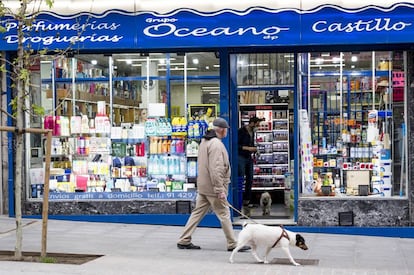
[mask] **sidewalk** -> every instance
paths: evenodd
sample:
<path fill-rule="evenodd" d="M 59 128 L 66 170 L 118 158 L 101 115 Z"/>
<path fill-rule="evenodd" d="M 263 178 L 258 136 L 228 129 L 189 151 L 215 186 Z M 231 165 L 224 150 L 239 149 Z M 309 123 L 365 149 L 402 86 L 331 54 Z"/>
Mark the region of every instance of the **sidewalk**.
<path fill-rule="evenodd" d="M 50 253 L 100 254 L 104 256 L 82 265 L 50 264 L 0 261 L 0 273 L 9 275 L 20 274 L 36 274 L 40 275 L 51 274 L 98 274 L 102 275 L 113 274 L 181 274 L 204 274 L 208 275 L 223 274 L 319 274 L 400 274 L 414 274 L 414 239 L 303 233 L 310 250 L 304 251 L 291 246 L 291 253 L 296 260 L 306 264 L 298 267 L 283 263 L 257 264 L 249 252 L 236 254 L 234 265 L 227 262 L 231 252 L 226 251 L 224 236 L 220 228 L 198 228 L 193 237 L 193 243 L 202 246 L 202 250 L 179 250 L 175 245 L 183 227 L 155 225 L 143 225 L 49 220 L 47 250 Z M 24 219 L 23 251 L 41 251 L 41 239 L 42 221 Z M 15 242 L 15 219 L 0 215 L 0 250 L 14 250 Z M 273 250 L 269 258 L 287 258 L 281 250 Z M 236 229 L 236 235 L 240 230 Z"/>

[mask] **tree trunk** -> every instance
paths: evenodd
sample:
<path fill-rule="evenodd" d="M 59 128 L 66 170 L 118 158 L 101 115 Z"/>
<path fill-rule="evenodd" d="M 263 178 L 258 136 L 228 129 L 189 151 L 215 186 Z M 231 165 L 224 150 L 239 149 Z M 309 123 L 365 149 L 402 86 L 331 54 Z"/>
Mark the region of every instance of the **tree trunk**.
<path fill-rule="evenodd" d="M 15 181 L 15 208 L 16 230 L 16 237 L 15 252 L 15 256 L 16 260 L 22 260 L 22 242 L 23 238 L 22 231 L 22 189 L 22 176 L 23 150 L 23 134 L 18 133 L 15 134 L 16 146 L 16 154 Z M 21 129 L 18 125 L 17 128 Z"/>
<path fill-rule="evenodd" d="M 17 17 L 18 23 L 18 27 L 17 31 L 18 39 L 17 57 L 14 70 L 16 87 L 16 107 L 15 111 L 16 119 L 16 124 L 17 130 L 15 134 L 16 157 L 15 162 L 15 204 L 16 226 L 16 235 L 15 256 L 16 260 L 22 260 L 22 243 L 23 239 L 22 228 L 22 183 L 24 167 L 24 159 L 23 155 L 24 149 L 24 133 L 21 131 L 24 127 L 24 118 L 25 108 L 24 103 L 26 84 L 26 79 L 21 72 L 29 65 L 26 59 L 23 42 L 24 34 L 23 30 L 24 22 L 27 6 L 27 1 L 20 1 L 21 5 Z"/>

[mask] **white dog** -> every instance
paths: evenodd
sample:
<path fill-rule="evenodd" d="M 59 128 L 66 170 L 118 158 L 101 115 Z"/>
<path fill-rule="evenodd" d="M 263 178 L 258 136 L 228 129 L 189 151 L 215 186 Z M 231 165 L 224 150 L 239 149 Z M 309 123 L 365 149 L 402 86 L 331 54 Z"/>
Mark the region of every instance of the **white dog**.
<path fill-rule="evenodd" d="M 272 200 L 271 195 L 267 192 L 263 192 L 260 197 L 260 205 L 262 209 L 262 214 L 263 216 L 270 215 L 271 210 Z"/>
<path fill-rule="evenodd" d="M 245 223 L 241 232 L 239 233 L 237 246 L 231 254 L 229 260 L 232 264 L 234 256 L 244 245 L 250 245 L 252 254 L 258 262 L 270 263 L 269 262 L 267 257 L 273 247 L 281 247 L 286 254 L 292 264 L 296 266 L 300 264 L 295 261 L 291 255 L 289 246 L 296 246 L 304 250 L 308 249 L 305 243 L 305 239 L 301 235 L 285 229 L 281 226 L 268 226 L 260 224 Z M 262 261 L 257 254 L 257 247 L 265 247 L 265 255 Z"/>

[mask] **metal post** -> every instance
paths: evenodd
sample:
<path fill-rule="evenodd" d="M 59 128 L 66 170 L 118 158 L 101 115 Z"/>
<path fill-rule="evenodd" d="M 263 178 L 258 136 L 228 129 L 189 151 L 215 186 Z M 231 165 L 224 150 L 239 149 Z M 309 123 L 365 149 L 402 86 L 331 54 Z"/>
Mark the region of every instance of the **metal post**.
<path fill-rule="evenodd" d="M 48 131 L 47 133 L 47 137 L 45 166 L 44 187 L 43 194 L 43 198 L 42 221 L 42 232 L 41 257 L 46 257 L 47 249 L 47 232 L 48 214 L 49 192 L 49 184 L 50 170 L 51 154 L 52 132 L 53 131 Z"/>

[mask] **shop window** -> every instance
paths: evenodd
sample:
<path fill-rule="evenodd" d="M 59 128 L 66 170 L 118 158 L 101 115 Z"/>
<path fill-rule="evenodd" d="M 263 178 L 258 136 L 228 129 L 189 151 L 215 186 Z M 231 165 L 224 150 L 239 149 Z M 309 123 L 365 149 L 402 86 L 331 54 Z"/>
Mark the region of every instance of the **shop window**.
<path fill-rule="evenodd" d="M 262 86 L 267 85 L 267 86 L 278 85 L 294 85 L 294 70 L 293 63 L 294 65 L 293 54 L 283 53 L 256 53 L 254 54 L 239 54 L 237 57 L 237 69 L 238 73 L 237 78 L 237 84 L 240 86 L 253 86 L 258 85 Z"/>
<path fill-rule="evenodd" d="M 171 66 L 173 78 L 171 82 L 171 105 L 180 111 L 181 116 L 188 114 L 187 110 L 189 105 L 194 104 L 214 104 L 219 105 L 219 94 L 220 90 L 219 81 L 219 58 L 212 52 L 192 52 L 194 53 L 179 54 L 175 54 L 175 58 L 181 62 L 176 63 L 175 67 Z"/>
<path fill-rule="evenodd" d="M 322 52 L 303 55 L 305 65 L 301 70 L 303 75 L 303 86 L 300 100 L 302 109 L 307 111 L 310 136 L 308 141 L 302 131 L 301 143 L 311 145 L 311 151 L 303 150 L 302 166 L 309 169 L 302 169 L 302 195 L 324 195 L 341 197 L 356 196 L 381 197 L 405 196 L 407 188 L 406 158 L 406 142 L 404 114 L 404 94 L 407 74 L 404 70 L 403 52 Z M 323 186 L 330 186 L 330 192 L 322 193 Z M 303 68 L 307 68 L 306 63 L 310 69 L 310 76 Z M 306 123 L 299 127 L 307 128 Z"/>
<path fill-rule="evenodd" d="M 165 73 L 166 75 L 167 73 L 173 76 L 179 76 L 183 77 L 184 76 L 184 72 L 188 73 L 190 71 L 196 69 L 193 67 L 188 67 L 185 60 L 186 54 L 184 53 L 171 53 L 170 56 L 169 61 L 164 64 L 160 65 L 160 71 Z"/>
<path fill-rule="evenodd" d="M 294 61 L 293 54 L 283 53 L 285 54 L 277 53 L 257 53 L 253 54 L 241 54 L 237 55 L 237 77 L 239 104 L 246 104 L 293 103 L 293 100 L 289 100 L 289 98 L 292 94 L 287 87 L 291 88 L 294 84 L 294 79 L 293 75 L 294 69 Z"/>
<path fill-rule="evenodd" d="M 47 114 L 39 125 L 52 130 L 52 162 L 50 184 L 50 199 L 121 199 L 128 198 L 149 199 L 153 198 L 190 200 L 194 199 L 198 144 L 203 133 L 219 111 L 219 90 L 218 60 L 213 53 L 195 53 L 187 54 L 165 53 L 126 53 L 109 55 L 89 54 L 80 54 L 73 57 L 57 56 L 46 56 L 41 60 L 39 73 L 37 77 L 42 84 L 39 98 L 33 97 L 33 101 L 41 104 L 45 109 Z M 40 198 L 43 192 L 44 173 L 43 169 L 45 139 L 37 140 L 37 136 L 32 136 L 30 152 L 32 163 L 29 169 L 30 179 L 28 196 L 32 198 Z M 190 74 L 190 64 L 198 64 L 197 69 Z M 188 130 L 190 123 L 194 128 L 190 135 Z"/>
<path fill-rule="evenodd" d="M 187 58 L 187 74 L 190 76 L 218 76 L 219 74 L 220 67 L 218 54 L 214 52 L 192 52 L 186 54 Z"/>

